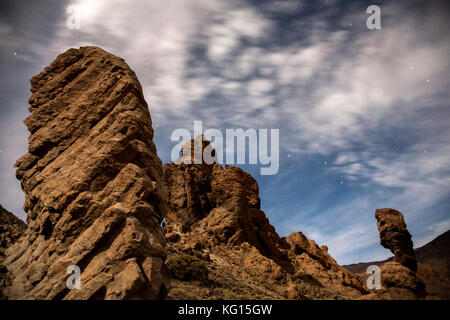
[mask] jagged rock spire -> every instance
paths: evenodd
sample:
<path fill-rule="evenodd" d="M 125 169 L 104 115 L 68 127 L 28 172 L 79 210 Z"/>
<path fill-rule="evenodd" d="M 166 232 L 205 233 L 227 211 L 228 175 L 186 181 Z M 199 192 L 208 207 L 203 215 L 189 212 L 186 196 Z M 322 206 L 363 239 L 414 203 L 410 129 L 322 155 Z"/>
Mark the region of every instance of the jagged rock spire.
<path fill-rule="evenodd" d="M 181 157 L 174 162 L 178 164 L 182 163 L 189 164 L 207 164 L 211 165 L 217 163 L 217 159 L 215 151 L 209 141 L 203 135 L 199 135 L 195 138 L 190 140 L 183 145 L 181 149 Z"/>
<path fill-rule="evenodd" d="M 417 271 L 417 263 L 413 247 L 413 243 L 411 239 L 411 235 L 408 230 L 403 216 L 399 211 L 389 208 L 382 209 L 377 209 L 375 215 L 377 220 L 377 224 L 380 234 L 380 242 L 383 247 L 390 249 L 394 256 L 394 261 L 399 263 L 407 267 L 413 271 Z"/>

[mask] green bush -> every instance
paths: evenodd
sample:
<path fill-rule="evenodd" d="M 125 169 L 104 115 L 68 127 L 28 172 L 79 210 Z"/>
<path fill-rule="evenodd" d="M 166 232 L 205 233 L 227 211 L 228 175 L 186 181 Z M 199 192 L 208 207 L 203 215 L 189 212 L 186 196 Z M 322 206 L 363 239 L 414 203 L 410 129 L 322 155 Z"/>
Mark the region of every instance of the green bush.
<path fill-rule="evenodd" d="M 183 281 L 190 281 L 195 280 L 203 282 L 208 282 L 208 270 L 204 262 L 200 259 L 194 256 L 189 255 L 185 254 L 180 254 L 171 256 L 167 259 L 166 264 L 169 269 L 172 276 L 176 279 Z"/>

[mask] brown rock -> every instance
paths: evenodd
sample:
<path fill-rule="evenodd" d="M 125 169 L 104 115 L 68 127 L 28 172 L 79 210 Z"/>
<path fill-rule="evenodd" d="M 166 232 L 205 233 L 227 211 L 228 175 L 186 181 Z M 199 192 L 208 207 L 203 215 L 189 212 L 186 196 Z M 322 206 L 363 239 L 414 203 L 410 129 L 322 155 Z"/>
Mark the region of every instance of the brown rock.
<path fill-rule="evenodd" d="M 327 251 L 318 247 L 316 243 L 299 232 L 285 238 L 280 238 L 260 207 L 259 189 L 256 180 L 239 168 L 202 162 L 195 164 L 194 160 L 202 160 L 201 153 L 211 145 L 200 136 L 187 143 L 182 150 L 182 156 L 175 162 L 164 166 L 164 182 L 168 191 L 170 207 L 164 226 L 169 249 L 174 255 L 187 254 L 203 257 L 206 253 L 208 259 L 204 259 L 204 263 L 208 270 L 209 286 L 199 286 L 196 282 L 182 281 L 175 281 L 169 297 L 179 299 L 309 299 L 359 298 L 365 291 L 358 278 L 337 264 Z M 214 155 L 211 149 L 206 151 Z M 186 163 L 186 159 L 190 160 L 191 164 Z"/>
<path fill-rule="evenodd" d="M 381 275 L 381 288 L 379 289 L 371 290 L 370 294 L 362 297 L 362 299 L 369 300 L 415 300 L 422 299 L 426 296 L 425 285 L 416 275 L 413 271 L 397 262 L 390 261 L 382 265 L 380 269 Z M 367 278 L 367 275 L 363 278 Z"/>
<path fill-rule="evenodd" d="M 403 215 L 395 209 L 386 208 L 384 209 L 377 209 L 375 215 L 377 220 L 377 224 L 380 234 L 380 242 L 383 247 L 390 249 L 394 256 L 394 261 L 403 265 L 415 272 L 417 271 L 417 263 L 410 234 L 408 231 Z"/>
<path fill-rule="evenodd" d="M 381 266 L 381 278 L 382 286 L 388 290 L 391 299 L 399 300 L 397 299 L 408 300 L 422 298 L 425 296 L 425 287 L 423 283 L 412 270 L 397 262 L 388 262 Z"/>
<path fill-rule="evenodd" d="M 413 248 L 413 244 L 402 214 L 394 209 L 387 208 L 385 209 L 377 209 L 375 215 L 380 235 L 380 244 L 389 249 L 394 253 L 394 259 L 381 265 L 380 271 L 382 288 L 373 291 L 362 299 L 412 300 L 425 298 L 426 294 L 424 283 L 416 276 L 417 264 Z M 363 280 L 367 278 L 367 274 L 362 276 Z M 372 264 L 381 264 L 375 262 Z"/>
<path fill-rule="evenodd" d="M 8 211 L 0 205 L 0 263 L 4 254 L 5 250 L 18 240 L 20 238 L 27 228 L 27 225 L 21 220 L 15 216 L 15 215 Z"/>
<path fill-rule="evenodd" d="M 169 195 L 170 208 L 167 217 L 164 228 L 169 238 L 175 233 L 187 237 L 186 233 L 190 231 L 189 240 L 190 244 L 197 248 L 206 248 L 218 244 L 239 244 L 246 241 L 260 250 L 262 254 L 281 259 L 285 257 L 279 247 L 280 239 L 274 228 L 269 222 L 260 208 L 259 189 L 256 181 L 248 174 L 239 168 L 228 166 L 224 168 L 217 164 L 172 164 L 164 165 L 164 179 Z M 190 149 L 190 142 L 187 148 L 183 148 L 183 158 L 191 157 L 185 153 Z M 209 142 L 203 142 L 203 148 L 209 147 Z"/>
<path fill-rule="evenodd" d="M 0 299 L 7 299 L 3 292 L 3 288 L 10 284 L 10 279 L 7 268 L 2 264 L 5 257 L 5 253 L 6 249 L 16 242 L 20 238 L 27 228 L 26 224 L 21 220 L 11 213 L 5 209 L 0 205 Z"/>
<path fill-rule="evenodd" d="M 54 62 L 31 80 L 30 116 L 24 121 L 30 132 L 28 152 L 16 162 L 17 176 L 26 195 L 25 206 L 29 228 L 18 242 L 8 249 L 5 264 L 11 276 L 11 284 L 3 290 L 10 299 L 94 299 L 161 298 L 167 293 L 168 279 L 163 262 L 166 256 L 164 235 L 159 227 L 166 210 L 166 194 L 162 181 L 162 165 L 155 148 L 149 111 L 136 76 L 123 60 L 96 47 L 83 47 L 79 49 L 71 49 L 58 56 Z M 81 288 L 70 290 L 66 287 L 66 268 L 76 264 L 81 270 Z"/>
<path fill-rule="evenodd" d="M 321 290 L 314 293 L 320 298 L 355 299 L 366 293 L 360 281 L 356 276 L 339 265 L 327 251 L 327 246 L 319 247 L 314 240 L 309 239 L 300 232 L 294 232 L 287 237 L 283 238 L 289 245 L 289 250 L 290 258 L 293 263 L 296 277 L 306 282 L 321 288 Z"/>

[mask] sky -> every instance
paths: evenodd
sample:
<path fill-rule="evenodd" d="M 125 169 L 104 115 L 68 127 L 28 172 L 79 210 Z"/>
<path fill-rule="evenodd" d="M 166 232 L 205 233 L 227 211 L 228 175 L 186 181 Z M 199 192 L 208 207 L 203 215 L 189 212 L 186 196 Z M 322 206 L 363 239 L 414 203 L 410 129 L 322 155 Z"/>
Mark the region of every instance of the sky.
<path fill-rule="evenodd" d="M 403 213 L 416 248 L 450 229 L 449 193 L 450 181 L 450 58 L 450 5 L 448 1 L 367 1 L 311 0 L 246 1 L 174 0 L 155 1 L 133 0 L 90 0 L 50 1 L 1 0 L 0 8 L 0 204 L 23 219 L 27 216 L 23 211 L 24 195 L 15 176 L 14 162 L 26 152 L 28 133 L 22 121 L 28 116 L 29 79 L 51 63 L 57 55 L 72 47 L 95 45 L 123 58 L 136 73 L 142 85 L 152 118 L 158 154 L 164 163 L 170 162 L 170 153 L 175 143 L 169 139 L 174 129 L 183 128 L 193 131 L 194 121 L 202 121 L 204 128 L 280 129 L 280 168 L 276 175 L 261 175 L 259 165 L 242 165 L 259 183 L 262 209 L 282 237 L 299 230 L 320 245 L 325 244 L 338 263 L 347 264 L 388 258 L 392 254 L 380 245 L 374 214 L 377 208 L 392 207 Z M 378 5 L 381 10 L 381 29 L 369 30 L 366 25 L 368 5 Z M 67 28 L 68 8 L 75 4 L 80 11 L 80 29 Z"/>

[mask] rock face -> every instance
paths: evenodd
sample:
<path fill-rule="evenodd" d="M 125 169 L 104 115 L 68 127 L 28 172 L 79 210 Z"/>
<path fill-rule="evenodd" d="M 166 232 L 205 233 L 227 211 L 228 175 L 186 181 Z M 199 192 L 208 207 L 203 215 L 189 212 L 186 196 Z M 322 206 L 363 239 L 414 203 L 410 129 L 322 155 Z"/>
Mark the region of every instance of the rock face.
<path fill-rule="evenodd" d="M 408 231 L 403 215 L 397 210 L 388 208 L 377 209 L 375 215 L 380 235 L 380 242 L 383 247 L 390 249 L 394 256 L 394 262 L 397 262 L 401 264 L 415 272 L 417 271 L 417 263 L 410 234 Z"/>
<path fill-rule="evenodd" d="M 152 299 L 165 297 L 168 287 L 168 278 L 164 262 L 166 255 L 164 236 L 160 227 L 166 208 L 166 195 L 162 181 L 162 165 L 155 148 L 149 111 L 136 76 L 123 60 L 96 47 L 83 47 L 79 49 L 71 49 L 57 57 L 55 61 L 42 72 L 31 79 L 30 116 L 24 121 L 30 133 L 28 152 L 16 162 L 17 173 L 26 197 L 24 208 L 27 213 L 28 229 L 20 240 L 7 250 L 7 258 L 4 263 L 9 272 L 11 283 L 3 290 L 9 299 Z M 69 290 L 65 282 L 69 276 L 66 272 L 70 265 L 77 265 L 81 271 L 81 288 Z"/>
<path fill-rule="evenodd" d="M 0 262 L 2 261 L 4 256 L 5 250 L 18 240 L 20 238 L 27 228 L 27 225 L 13 214 L 5 209 L 0 205 Z"/>
<path fill-rule="evenodd" d="M 403 215 L 397 210 L 388 208 L 384 209 L 377 209 L 375 213 L 377 224 L 380 234 L 380 244 L 394 252 L 394 260 L 383 264 L 380 269 L 381 277 L 381 288 L 365 297 L 367 299 L 386 299 L 405 300 L 420 299 L 426 297 L 425 285 L 416 275 L 417 265 L 410 233 L 407 230 Z"/>
<path fill-rule="evenodd" d="M 425 283 L 428 296 L 427 299 L 433 299 L 450 300 L 450 230 L 447 231 L 425 245 L 415 250 L 416 256 L 419 263 L 418 267 L 417 276 Z"/>
<path fill-rule="evenodd" d="M 10 282 L 10 280 L 7 269 L 2 265 L 2 263 L 5 257 L 5 253 L 6 249 L 16 242 L 23 234 L 27 228 L 26 224 L 18 218 L 13 214 L 5 209 L 0 205 L 0 299 L 6 299 L 6 297 L 3 293 L 3 288 L 7 286 Z"/>
<path fill-rule="evenodd" d="M 389 299 L 399 300 L 400 299 L 405 300 L 405 299 L 409 300 L 421 298 L 425 297 L 426 293 L 424 284 L 416 275 L 414 271 L 397 262 L 388 262 L 381 266 L 381 278 L 382 286 L 389 292 Z"/>
<path fill-rule="evenodd" d="M 423 281 L 426 287 L 426 299 L 450 300 L 450 229 L 433 240 L 421 247 L 414 250 L 418 264 L 416 275 L 419 279 Z M 393 260 L 393 257 L 388 259 L 383 261 L 377 261 L 355 264 L 344 266 L 351 272 L 361 274 L 365 273 L 369 265 L 376 265 L 381 266 L 385 263 Z"/>
<path fill-rule="evenodd" d="M 338 265 L 325 249 L 321 249 L 316 243 L 298 232 L 281 239 L 260 208 L 258 183 L 247 173 L 237 167 L 226 166 L 224 168 L 218 164 L 194 163 L 197 155 L 193 155 L 195 142 L 204 150 L 208 148 L 209 142 L 202 141 L 202 137 L 198 137 L 182 147 L 182 157 L 174 163 L 164 165 L 164 182 L 168 191 L 170 206 L 163 229 L 166 233 L 171 260 L 187 261 L 186 255 L 191 255 L 198 266 L 200 258 L 208 270 L 209 281 L 174 281 L 169 298 L 200 299 L 279 299 L 358 298 L 365 292 L 357 277 Z M 190 164 L 185 163 L 185 159 L 191 159 Z M 174 270 L 180 279 L 179 270 Z M 210 148 L 209 153 L 214 155 Z"/>

